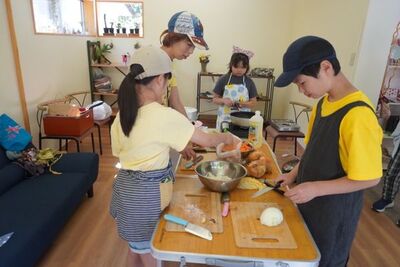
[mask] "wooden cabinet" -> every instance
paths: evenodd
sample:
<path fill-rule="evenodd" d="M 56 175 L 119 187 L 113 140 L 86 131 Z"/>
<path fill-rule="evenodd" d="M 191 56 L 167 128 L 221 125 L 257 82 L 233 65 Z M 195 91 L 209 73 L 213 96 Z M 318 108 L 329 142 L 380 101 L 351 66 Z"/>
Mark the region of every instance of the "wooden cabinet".
<path fill-rule="evenodd" d="M 274 91 L 274 80 L 275 80 L 274 76 L 264 77 L 247 75 L 254 80 L 259 79 L 265 80 L 263 82 L 263 88 L 257 88 L 259 96 L 257 97 L 257 101 L 264 102 L 264 107 L 263 116 L 265 121 L 271 119 L 272 103 Z M 197 76 L 197 88 L 196 107 L 199 113 L 202 112 L 201 108 L 201 104 L 202 100 L 211 101 L 212 97 L 212 92 L 213 88 L 207 92 L 203 86 L 203 79 L 212 79 L 214 85 L 218 78 L 225 74 L 219 73 L 204 72 L 199 72 Z"/>
<path fill-rule="evenodd" d="M 95 42 L 87 41 L 87 50 L 89 71 L 90 85 L 91 98 L 92 102 L 98 99 L 105 101 L 105 97 L 109 97 L 111 102 L 109 103 L 112 107 L 117 101 L 118 87 L 112 82 L 112 90 L 96 90 L 95 86 L 94 73 L 94 68 L 98 68 L 102 69 L 105 74 L 111 69 L 116 69 L 124 78 L 129 70 L 128 66 L 121 63 L 114 63 L 109 60 L 103 55 L 104 63 L 97 63 L 93 62 L 93 47 L 100 44 L 100 42 Z"/>

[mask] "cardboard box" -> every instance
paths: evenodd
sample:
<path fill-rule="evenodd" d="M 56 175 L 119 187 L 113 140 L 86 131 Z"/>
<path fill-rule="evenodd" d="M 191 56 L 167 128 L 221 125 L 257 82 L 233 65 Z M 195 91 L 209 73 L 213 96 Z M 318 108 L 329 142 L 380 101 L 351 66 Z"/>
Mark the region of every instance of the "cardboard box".
<path fill-rule="evenodd" d="M 94 126 L 93 114 L 93 110 L 89 110 L 79 115 L 81 116 L 75 117 L 59 116 L 45 115 L 43 118 L 44 133 L 49 136 L 80 136 L 88 130 Z"/>

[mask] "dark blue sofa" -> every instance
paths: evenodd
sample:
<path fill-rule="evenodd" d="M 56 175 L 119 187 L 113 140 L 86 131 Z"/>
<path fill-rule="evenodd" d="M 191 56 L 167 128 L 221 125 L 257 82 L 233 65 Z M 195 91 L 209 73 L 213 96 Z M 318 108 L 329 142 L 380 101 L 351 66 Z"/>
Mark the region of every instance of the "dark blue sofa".
<path fill-rule="evenodd" d="M 93 184 L 97 177 L 99 160 L 98 155 L 93 153 L 65 153 L 60 160 L 53 165 L 52 169 L 63 174 L 57 175 L 46 173 L 35 177 L 27 178 L 24 170 L 17 165 L 10 162 L 6 156 L 4 151 L 0 146 L 0 236 L 11 232 L 15 232 L 9 241 L 0 248 L 0 267 L 14 267 L 34 266 L 56 238 L 58 234 L 80 203 L 85 195 L 93 197 Z"/>

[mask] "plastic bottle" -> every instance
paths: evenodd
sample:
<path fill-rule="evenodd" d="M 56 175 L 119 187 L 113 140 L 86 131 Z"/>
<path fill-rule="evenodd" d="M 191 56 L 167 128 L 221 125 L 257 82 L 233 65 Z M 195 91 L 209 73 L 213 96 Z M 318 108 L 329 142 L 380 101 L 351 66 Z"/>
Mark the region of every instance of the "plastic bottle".
<path fill-rule="evenodd" d="M 263 118 L 260 114 L 260 111 L 256 111 L 254 116 L 252 116 L 249 120 L 249 128 L 248 139 L 251 144 L 256 148 L 262 147 L 261 146 L 263 142 L 263 133 L 262 135 L 263 127 Z"/>

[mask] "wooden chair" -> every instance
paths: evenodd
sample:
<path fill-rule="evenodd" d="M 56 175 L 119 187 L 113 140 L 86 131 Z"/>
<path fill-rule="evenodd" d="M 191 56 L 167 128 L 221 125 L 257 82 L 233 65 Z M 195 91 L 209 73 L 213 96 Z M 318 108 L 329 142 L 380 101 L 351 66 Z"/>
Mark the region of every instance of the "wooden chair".
<path fill-rule="evenodd" d="M 42 139 L 54 139 L 59 140 L 59 150 L 62 150 L 62 140 L 66 141 L 65 147 L 68 152 L 68 140 L 72 140 L 76 142 L 77 150 L 80 153 L 80 143 L 82 139 L 86 137 L 90 134 L 91 138 L 93 152 L 95 152 L 94 138 L 93 133 L 95 126 L 90 128 L 78 136 L 65 134 L 55 135 L 49 135 L 44 133 L 43 119 L 45 115 L 48 111 L 48 105 L 55 103 L 68 103 L 69 100 L 66 96 L 65 98 L 48 101 L 38 104 L 37 109 L 37 113 L 36 117 L 39 130 L 39 149 L 43 148 L 42 147 Z"/>
<path fill-rule="evenodd" d="M 294 140 L 294 155 L 297 155 L 297 139 L 299 138 L 303 138 L 305 137 L 304 133 L 300 131 L 290 132 L 285 132 L 276 130 L 275 128 L 271 126 L 269 122 L 266 123 L 269 125 L 267 125 L 265 133 L 265 137 L 266 139 L 269 134 L 273 139 L 273 153 L 274 151 L 275 153 L 276 143 L 279 138 L 285 139 L 283 138 L 293 138 Z M 312 107 L 306 104 L 300 103 L 301 102 L 290 101 L 289 104 L 292 105 L 294 113 L 295 121 L 297 123 L 299 116 L 304 113 L 307 115 L 307 120 L 309 120 L 309 116 L 308 112 L 312 111 Z M 300 112 L 297 108 L 301 108 Z"/>
<path fill-rule="evenodd" d="M 70 94 L 66 97 L 69 101 L 69 103 L 75 102 L 76 103 L 81 107 L 82 107 L 86 104 L 86 100 L 90 97 L 90 92 L 86 91 L 80 91 L 82 92 L 78 92 Z M 101 127 L 104 125 L 108 125 L 109 131 L 110 133 L 112 121 L 111 117 L 110 117 L 103 120 L 94 120 L 94 123 L 97 128 L 99 140 L 99 148 L 101 156 L 102 154 L 102 146 Z"/>

